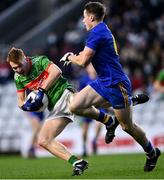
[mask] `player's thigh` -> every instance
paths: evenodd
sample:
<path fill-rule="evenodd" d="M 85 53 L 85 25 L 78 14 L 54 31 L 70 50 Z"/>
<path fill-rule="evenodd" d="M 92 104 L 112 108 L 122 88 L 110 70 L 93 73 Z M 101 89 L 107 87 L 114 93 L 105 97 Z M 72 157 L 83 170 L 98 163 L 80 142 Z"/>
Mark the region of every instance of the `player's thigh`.
<path fill-rule="evenodd" d="M 39 134 L 39 138 L 42 138 L 47 140 L 51 140 L 59 135 L 64 129 L 71 121 L 70 119 L 63 117 L 59 118 L 57 118 L 45 121 L 41 129 Z"/>
<path fill-rule="evenodd" d="M 123 109 L 114 109 L 114 113 L 119 122 L 122 127 L 122 128 L 126 128 L 128 125 L 128 127 L 132 126 L 133 122 L 132 121 L 132 107 L 130 106 L 128 107 L 127 107 Z"/>
<path fill-rule="evenodd" d="M 40 121 L 37 121 L 39 120 L 33 117 L 31 117 L 30 122 L 32 129 L 33 130 L 34 130 L 38 129 L 41 125 Z"/>
<path fill-rule="evenodd" d="M 70 103 L 70 107 L 71 106 L 81 109 L 88 108 L 92 106 L 93 104 L 94 106 L 102 103 L 105 101 L 104 98 L 99 95 L 92 87 L 88 85 L 79 92 L 74 95 Z"/>

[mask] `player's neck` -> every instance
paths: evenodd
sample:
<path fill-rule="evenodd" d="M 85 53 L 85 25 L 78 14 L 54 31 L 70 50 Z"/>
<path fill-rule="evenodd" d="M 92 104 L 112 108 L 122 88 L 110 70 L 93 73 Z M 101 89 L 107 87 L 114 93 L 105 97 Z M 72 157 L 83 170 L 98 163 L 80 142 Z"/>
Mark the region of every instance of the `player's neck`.
<path fill-rule="evenodd" d="M 93 28 L 98 25 L 98 24 L 102 22 L 103 21 L 94 21 L 92 24 L 92 28 Z"/>

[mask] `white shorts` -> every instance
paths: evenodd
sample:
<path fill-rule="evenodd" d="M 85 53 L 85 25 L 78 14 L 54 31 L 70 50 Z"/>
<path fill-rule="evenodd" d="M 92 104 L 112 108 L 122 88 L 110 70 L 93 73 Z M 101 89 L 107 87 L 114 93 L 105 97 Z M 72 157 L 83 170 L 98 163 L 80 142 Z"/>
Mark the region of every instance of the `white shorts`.
<path fill-rule="evenodd" d="M 47 118 L 46 117 L 46 121 L 49 120 L 55 119 L 58 118 L 65 117 L 71 120 L 72 121 L 74 121 L 76 116 L 75 114 L 71 113 L 68 107 L 68 106 L 70 102 L 71 97 L 73 97 L 73 92 L 69 91 L 71 90 L 66 89 L 63 94 L 57 102 L 54 107 L 52 111 L 51 110 Z"/>

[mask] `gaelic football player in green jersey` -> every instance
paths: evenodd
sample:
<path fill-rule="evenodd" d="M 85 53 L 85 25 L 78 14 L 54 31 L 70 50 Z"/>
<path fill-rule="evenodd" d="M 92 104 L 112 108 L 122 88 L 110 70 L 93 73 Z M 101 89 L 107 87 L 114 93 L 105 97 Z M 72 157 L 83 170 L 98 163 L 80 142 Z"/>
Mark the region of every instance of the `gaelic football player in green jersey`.
<path fill-rule="evenodd" d="M 88 168 L 88 162 L 73 155 L 68 150 L 64 145 L 60 143 L 55 139 L 63 130 L 67 125 L 75 119 L 75 115 L 71 113 L 68 108 L 68 105 L 70 97 L 73 93 L 74 89 L 61 74 L 62 74 L 61 70 L 52 62 L 45 56 L 26 57 L 24 53 L 21 49 L 13 48 L 8 53 L 7 60 L 11 67 L 15 72 L 14 78 L 17 90 L 18 104 L 21 109 L 25 111 L 36 111 L 40 109 L 42 105 L 42 99 L 45 92 L 49 101 L 48 105 L 48 109 L 50 112 L 47 118 L 44 122 L 39 134 L 38 140 L 38 144 L 40 145 L 54 155 L 68 162 L 73 165 L 73 175 L 81 175 L 84 170 Z M 34 103 L 30 103 L 30 99 L 26 101 L 26 90 L 36 90 L 39 92 L 37 93 L 38 97 Z"/>
<path fill-rule="evenodd" d="M 38 141 L 39 145 L 40 145 L 54 155 L 68 162 L 73 165 L 73 175 L 81 175 L 88 166 L 88 162 L 73 155 L 68 151 L 64 145 L 60 143 L 55 139 L 64 129 L 67 125 L 75 119 L 75 115 L 70 112 L 68 107 L 70 100 L 74 92 L 73 86 L 64 78 L 63 78 L 61 70 L 52 62 L 45 56 L 39 56 L 27 57 L 22 50 L 13 47 L 8 53 L 7 60 L 13 70 L 14 70 L 15 74 L 14 78 L 17 90 L 18 105 L 22 110 L 31 112 L 39 110 L 43 106 L 42 100 L 45 93 L 48 98 L 48 106 L 49 114 L 42 127 L 39 134 Z M 30 99 L 26 99 L 26 90 L 37 90 L 37 99 L 32 103 Z M 135 96 L 132 100 L 134 105 L 143 103 L 147 101 L 148 99 L 142 96 Z M 92 109 L 93 114 L 91 118 L 98 120 L 100 112 L 94 107 Z M 111 133 L 111 138 L 113 139 L 115 135 Z M 84 113 L 87 112 L 84 108 Z M 110 123 L 110 121 L 107 122 Z"/>

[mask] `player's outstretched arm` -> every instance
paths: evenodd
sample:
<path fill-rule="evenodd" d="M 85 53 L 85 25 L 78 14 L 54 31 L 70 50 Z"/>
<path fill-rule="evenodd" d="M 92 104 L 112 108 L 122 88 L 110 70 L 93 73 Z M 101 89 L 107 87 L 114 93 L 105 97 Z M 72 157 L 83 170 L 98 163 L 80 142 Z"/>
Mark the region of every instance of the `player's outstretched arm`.
<path fill-rule="evenodd" d="M 87 47 L 85 47 L 83 51 L 81 51 L 78 55 L 74 55 L 74 54 L 69 52 L 64 55 L 60 60 L 60 62 L 65 62 L 66 66 L 67 65 L 71 62 L 72 63 L 80 66 L 85 67 L 91 62 L 91 60 L 95 53 L 95 51 Z"/>

